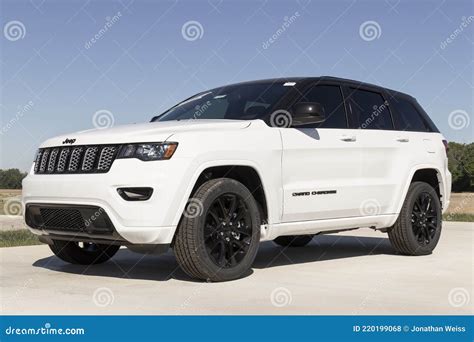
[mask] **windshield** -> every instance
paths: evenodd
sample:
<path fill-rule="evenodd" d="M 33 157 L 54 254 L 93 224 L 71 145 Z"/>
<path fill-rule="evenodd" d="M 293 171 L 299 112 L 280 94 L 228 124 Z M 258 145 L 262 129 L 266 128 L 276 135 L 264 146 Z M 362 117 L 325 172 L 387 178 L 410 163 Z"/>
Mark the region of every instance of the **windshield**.
<path fill-rule="evenodd" d="M 261 82 L 227 86 L 200 93 L 182 102 L 168 110 L 158 117 L 151 121 L 164 121 L 194 119 L 219 119 L 248 120 L 259 119 L 270 113 L 277 103 L 287 92 L 290 88 L 287 83 L 281 82 Z"/>

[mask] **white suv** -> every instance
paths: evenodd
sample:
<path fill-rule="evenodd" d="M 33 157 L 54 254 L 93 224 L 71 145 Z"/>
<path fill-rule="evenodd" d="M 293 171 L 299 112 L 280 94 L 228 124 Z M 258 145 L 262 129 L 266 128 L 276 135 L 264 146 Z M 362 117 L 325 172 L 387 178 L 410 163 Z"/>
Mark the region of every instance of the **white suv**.
<path fill-rule="evenodd" d="M 451 176 L 447 167 L 446 142 L 420 105 L 411 96 L 369 84 L 330 77 L 261 80 L 225 86 L 200 93 L 187 99 L 146 123 L 74 133 L 50 139 L 42 144 L 29 174 L 23 183 L 25 221 L 59 258 L 71 263 L 92 264 L 108 261 L 122 245 L 140 253 L 161 253 L 171 246 L 182 269 L 191 277 L 215 281 L 231 280 L 246 275 L 254 260 L 260 241 L 273 240 L 283 247 L 304 246 L 316 235 L 366 227 L 387 232 L 394 248 L 401 254 L 420 255 L 431 253 L 440 238 L 443 211 L 448 207 L 451 189 Z"/>

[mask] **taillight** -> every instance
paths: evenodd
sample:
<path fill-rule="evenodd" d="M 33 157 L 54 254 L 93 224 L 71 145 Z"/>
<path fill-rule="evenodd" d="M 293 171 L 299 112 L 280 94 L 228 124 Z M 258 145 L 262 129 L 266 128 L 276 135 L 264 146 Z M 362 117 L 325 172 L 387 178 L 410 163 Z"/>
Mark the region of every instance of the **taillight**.
<path fill-rule="evenodd" d="M 445 148 L 446 154 L 447 156 L 449 149 L 448 141 L 446 140 L 442 140 L 443 143 Z"/>

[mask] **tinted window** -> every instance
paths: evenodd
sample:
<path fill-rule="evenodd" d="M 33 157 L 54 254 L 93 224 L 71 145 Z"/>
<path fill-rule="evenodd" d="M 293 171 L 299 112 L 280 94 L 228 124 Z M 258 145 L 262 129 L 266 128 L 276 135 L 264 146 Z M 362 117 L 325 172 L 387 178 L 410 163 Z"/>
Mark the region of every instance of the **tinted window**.
<path fill-rule="evenodd" d="M 183 120 L 184 119 L 222 119 L 249 120 L 261 118 L 268 114 L 275 105 L 288 91 L 292 87 L 283 86 L 284 82 L 279 83 L 264 82 L 260 83 L 253 83 L 234 85 L 218 88 L 202 93 L 196 95 L 182 102 L 176 106 L 170 109 L 153 121 Z"/>
<path fill-rule="evenodd" d="M 340 88 L 338 86 L 322 85 L 318 85 L 309 89 L 297 102 L 316 102 L 320 103 L 323 109 L 326 119 L 323 123 L 307 125 L 297 127 L 303 127 L 307 126 L 319 128 L 347 128 L 347 122 L 343 99 Z"/>
<path fill-rule="evenodd" d="M 396 108 L 398 115 L 398 120 L 399 120 L 397 129 L 405 131 L 416 131 L 423 132 L 430 131 L 424 121 L 420 114 L 413 105 L 413 104 L 406 100 L 399 98 L 395 98 L 389 103 Z"/>
<path fill-rule="evenodd" d="M 389 129 L 393 129 L 393 125 L 387 103 L 385 101 L 381 94 L 374 92 L 352 88 L 350 91 L 351 105 L 355 118 L 356 123 L 360 129 L 379 129 L 384 130 Z"/>

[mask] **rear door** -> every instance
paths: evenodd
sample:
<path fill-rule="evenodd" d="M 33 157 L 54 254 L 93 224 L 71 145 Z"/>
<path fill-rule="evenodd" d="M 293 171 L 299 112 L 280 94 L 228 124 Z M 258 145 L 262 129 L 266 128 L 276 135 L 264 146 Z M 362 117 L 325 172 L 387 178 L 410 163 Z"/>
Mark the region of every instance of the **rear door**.
<path fill-rule="evenodd" d="M 361 187 L 360 208 L 360 216 L 368 216 L 388 214 L 393 213 L 393 206 L 402 178 L 401 171 L 406 169 L 406 163 L 402 158 L 406 154 L 405 150 L 409 148 L 410 139 L 402 132 L 395 130 L 387 95 L 383 92 L 377 89 L 361 87 L 349 87 L 345 88 L 355 126 L 359 129 L 358 142 L 361 152 L 361 174 L 360 183 Z"/>
<path fill-rule="evenodd" d="M 395 94 L 389 98 L 391 111 L 393 115 L 395 127 L 399 134 L 405 141 L 400 148 L 403 154 L 399 161 L 400 165 L 398 174 L 400 183 L 399 199 L 393 203 L 394 206 L 393 211 L 398 211 L 399 205 L 404 199 L 403 198 L 405 185 L 411 180 L 413 169 L 423 167 L 419 165 L 439 165 L 439 161 L 446 158 L 445 150 L 441 147 L 443 143 L 443 138 L 436 127 L 415 99 L 407 95 L 401 94 Z"/>
<path fill-rule="evenodd" d="M 358 130 L 350 129 L 341 87 L 332 83 L 314 83 L 301 90 L 300 95 L 292 104 L 300 102 L 317 102 L 321 104 L 324 110 L 326 119 L 323 123 L 287 128 L 281 128 L 283 150 L 282 159 L 282 180 L 284 203 L 282 222 L 286 222 L 359 216 L 359 209 L 361 197 L 361 151 L 358 139 Z"/>

